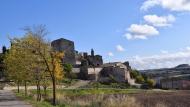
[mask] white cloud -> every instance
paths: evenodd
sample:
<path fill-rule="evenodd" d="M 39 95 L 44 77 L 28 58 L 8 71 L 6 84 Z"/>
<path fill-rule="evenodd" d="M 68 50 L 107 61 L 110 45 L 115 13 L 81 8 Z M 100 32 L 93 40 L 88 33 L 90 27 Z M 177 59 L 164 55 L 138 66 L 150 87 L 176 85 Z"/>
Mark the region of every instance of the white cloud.
<path fill-rule="evenodd" d="M 123 36 L 130 40 L 131 39 L 147 39 L 147 37 L 152 36 L 158 35 L 159 33 L 159 31 L 154 27 L 146 24 L 144 25 L 133 24 L 126 30 L 131 33 L 127 33 Z"/>
<path fill-rule="evenodd" d="M 141 10 L 145 10 L 145 11 L 155 6 L 160 6 L 165 9 L 169 9 L 171 11 L 190 11 L 190 0 L 146 0 L 141 7 Z"/>
<path fill-rule="evenodd" d="M 171 23 L 175 21 L 177 19 L 172 15 L 164 16 L 150 15 L 145 15 L 144 18 L 144 20 L 148 23 L 153 25 L 154 26 L 158 27 L 171 26 Z"/>
<path fill-rule="evenodd" d="M 190 64 L 190 50 L 188 49 L 187 49 L 173 53 L 162 54 L 149 56 L 145 56 L 141 57 L 139 56 L 135 56 L 129 60 L 132 66 L 133 67 L 137 69 L 147 69 L 164 68 L 173 67 L 178 65 L 181 64 Z"/>
<path fill-rule="evenodd" d="M 126 50 L 121 46 L 121 45 L 117 45 L 116 47 L 117 51 L 122 52 Z"/>
<path fill-rule="evenodd" d="M 189 46 L 185 48 L 187 49 L 185 50 L 189 50 L 190 52 L 190 47 Z"/>
<path fill-rule="evenodd" d="M 115 55 L 111 52 L 109 52 L 108 55 L 109 56 L 111 57 Z"/>
<path fill-rule="evenodd" d="M 168 54 L 169 52 L 165 50 L 161 50 L 161 53 L 164 54 Z"/>

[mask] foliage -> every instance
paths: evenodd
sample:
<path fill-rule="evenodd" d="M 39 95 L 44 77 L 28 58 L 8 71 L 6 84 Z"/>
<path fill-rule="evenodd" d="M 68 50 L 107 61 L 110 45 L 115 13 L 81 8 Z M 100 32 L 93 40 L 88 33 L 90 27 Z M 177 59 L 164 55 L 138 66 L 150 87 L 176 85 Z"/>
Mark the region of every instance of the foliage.
<path fill-rule="evenodd" d="M 2 48 L 2 52 L 4 55 L 7 51 L 7 50 L 6 46 L 3 46 Z"/>
<path fill-rule="evenodd" d="M 13 80 L 19 84 L 20 82 L 25 81 L 29 81 L 35 83 L 36 83 L 38 95 L 39 95 L 39 101 L 41 98 L 40 86 L 42 85 L 46 87 L 49 83 L 48 82 L 48 80 L 51 80 L 53 85 L 53 103 L 55 106 L 56 96 L 56 85 L 59 80 L 62 80 L 63 76 L 63 69 L 61 59 L 63 58 L 64 54 L 63 52 L 58 52 L 52 49 L 52 48 L 49 42 L 44 38 L 48 33 L 45 27 L 45 26 L 40 25 L 42 26 L 36 26 L 32 28 L 28 27 L 24 29 L 26 32 L 24 36 L 25 37 L 11 39 L 11 47 L 7 55 L 6 54 L 5 62 L 8 74 L 10 79 Z M 47 81 L 47 82 L 40 83 L 42 82 L 42 81 Z"/>
<path fill-rule="evenodd" d="M 155 85 L 155 81 L 152 79 L 148 79 L 146 82 L 150 88 L 153 88 Z"/>
<path fill-rule="evenodd" d="M 144 83 L 145 82 L 144 78 L 140 75 L 139 74 L 136 78 L 136 82 L 139 83 Z"/>
<path fill-rule="evenodd" d="M 71 64 L 63 64 L 64 74 L 65 74 L 65 78 L 67 78 L 71 80 L 77 77 L 76 76 L 72 71 L 72 67 L 73 68 Z"/>
<path fill-rule="evenodd" d="M 15 38 L 16 39 L 12 39 L 12 44 L 11 49 L 10 49 L 8 54 L 6 54 L 5 59 L 4 61 L 6 66 L 6 70 L 10 79 L 13 80 L 18 81 L 29 80 L 31 76 L 28 76 L 33 73 L 29 71 L 33 70 L 32 69 L 32 62 L 34 62 L 34 58 L 30 53 L 29 51 L 22 47 L 27 47 L 23 40 L 21 38 L 20 40 Z"/>
<path fill-rule="evenodd" d="M 64 54 L 63 52 L 58 52 L 52 49 L 52 48 L 49 42 L 47 42 L 44 38 L 48 33 L 45 27 L 45 26 L 40 25 L 42 26 L 39 26 L 31 28 L 30 27 L 26 28 L 25 27 L 26 34 L 32 41 L 29 45 L 32 49 L 33 50 L 35 55 L 37 55 L 40 59 L 40 63 L 41 61 L 44 65 L 46 69 L 45 71 L 48 72 L 49 76 L 51 79 L 53 86 L 53 105 L 56 105 L 56 82 L 62 79 L 63 77 L 63 69 L 61 59 L 63 58 Z"/>
<path fill-rule="evenodd" d="M 136 77 L 140 75 L 140 73 L 136 70 L 132 70 L 130 73 L 131 78 L 138 78 Z"/>
<path fill-rule="evenodd" d="M 129 89 L 134 87 L 131 86 L 127 83 L 103 83 L 95 82 L 91 82 L 91 83 L 84 87 L 85 88 L 93 88 L 97 89 L 97 88 L 101 89 L 102 88 L 109 88 L 122 89 Z"/>
<path fill-rule="evenodd" d="M 135 82 L 145 85 L 147 88 L 153 88 L 155 85 L 155 81 L 149 78 L 148 77 L 148 76 L 142 73 L 142 75 L 139 71 L 135 70 L 132 70 L 131 73 L 131 77 L 135 79 L 136 81 Z"/>
<path fill-rule="evenodd" d="M 94 82 L 92 85 L 92 87 L 98 89 L 101 85 L 102 84 L 98 82 Z"/>

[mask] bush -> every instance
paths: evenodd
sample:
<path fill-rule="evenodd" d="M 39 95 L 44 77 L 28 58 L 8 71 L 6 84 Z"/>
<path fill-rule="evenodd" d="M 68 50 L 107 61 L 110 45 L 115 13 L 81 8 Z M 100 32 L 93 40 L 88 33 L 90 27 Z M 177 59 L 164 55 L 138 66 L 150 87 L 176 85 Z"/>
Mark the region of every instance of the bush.
<path fill-rule="evenodd" d="M 131 78 L 135 78 L 134 79 L 138 76 L 140 75 L 138 71 L 136 70 L 132 70 L 130 73 Z"/>
<path fill-rule="evenodd" d="M 77 77 L 76 74 L 75 75 L 72 71 L 72 67 L 73 68 L 71 64 L 63 64 L 64 74 L 66 75 L 63 75 L 67 78 L 71 80 Z"/>
<path fill-rule="evenodd" d="M 146 81 L 148 86 L 150 87 L 148 88 L 153 88 L 155 85 L 155 81 L 153 79 L 149 79 Z"/>
<path fill-rule="evenodd" d="M 144 83 L 145 82 L 144 78 L 140 75 L 139 74 L 136 78 L 136 82 L 139 83 Z"/>

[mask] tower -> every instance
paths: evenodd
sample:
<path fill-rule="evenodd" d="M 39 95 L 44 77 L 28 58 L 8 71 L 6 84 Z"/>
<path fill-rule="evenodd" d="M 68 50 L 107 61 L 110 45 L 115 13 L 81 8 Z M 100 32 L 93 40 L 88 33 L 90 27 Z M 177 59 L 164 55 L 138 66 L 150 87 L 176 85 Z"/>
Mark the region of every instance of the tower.
<path fill-rule="evenodd" d="M 94 56 L 94 51 L 95 50 L 91 49 L 91 56 Z"/>

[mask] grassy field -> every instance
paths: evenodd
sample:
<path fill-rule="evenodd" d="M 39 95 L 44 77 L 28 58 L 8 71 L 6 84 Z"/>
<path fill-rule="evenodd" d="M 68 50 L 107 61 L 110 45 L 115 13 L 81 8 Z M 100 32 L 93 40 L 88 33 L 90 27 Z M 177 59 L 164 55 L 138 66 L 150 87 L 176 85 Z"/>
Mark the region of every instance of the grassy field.
<path fill-rule="evenodd" d="M 57 100 L 58 106 L 56 107 L 189 107 L 190 103 L 189 101 L 190 97 L 190 91 L 171 91 L 151 90 L 131 89 L 70 89 L 64 90 L 58 90 L 57 93 Z M 19 97 L 29 102 L 35 106 L 33 107 L 52 107 L 50 103 L 47 101 L 51 101 L 52 96 L 51 95 L 51 90 L 48 90 L 48 95 L 47 99 L 43 99 L 40 103 L 35 101 L 36 91 L 34 90 L 30 90 L 29 92 L 29 96 L 25 98 L 23 93 L 17 94 Z"/>

